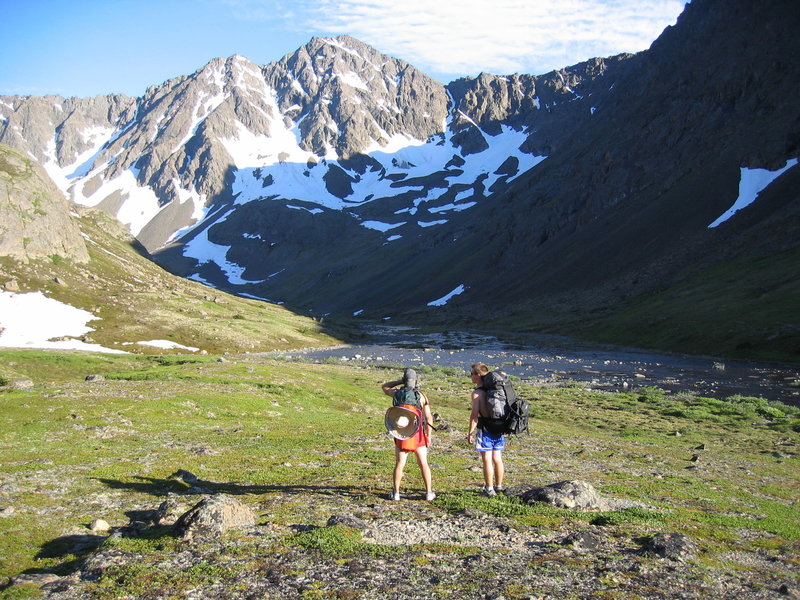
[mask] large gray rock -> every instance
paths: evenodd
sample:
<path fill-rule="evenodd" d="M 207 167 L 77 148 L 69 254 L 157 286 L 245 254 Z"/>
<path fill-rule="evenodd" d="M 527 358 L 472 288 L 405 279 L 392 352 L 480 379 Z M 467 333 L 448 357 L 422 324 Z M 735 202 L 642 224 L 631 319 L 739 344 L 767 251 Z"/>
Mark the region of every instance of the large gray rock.
<path fill-rule="evenodd" d="M 214 538 L 231 529 L 246 529 L 252 527 L 256 524 L 256 518 L 251 509 L 233 497 L 224 494 L 220 494 L 205 498 L 180 517 L 175 524 L 175 534 L 186 540 Z"/>
<path fill-rule="evenodd" d="M 11 256 L 25 263 L 32 259 L 57 256 L 83 263 L 88 262 L 89 256 L 78 225 L 70 215 L 71 209 L 63 194 L 55 185 L 40 165 L 14 148 L 0 144 L 0 256 Z"/>
<path fill-rule="evenodd" d="M 521 495 L 522 499 L 529 504 L 540 502 L 563 508 L 587 511 L 597 510 L 601 511 L 608 510 L 608 503 L 601 498 L 593 486 L 587 482 L 577 481 L 565 481 L 531 489 Z"/>

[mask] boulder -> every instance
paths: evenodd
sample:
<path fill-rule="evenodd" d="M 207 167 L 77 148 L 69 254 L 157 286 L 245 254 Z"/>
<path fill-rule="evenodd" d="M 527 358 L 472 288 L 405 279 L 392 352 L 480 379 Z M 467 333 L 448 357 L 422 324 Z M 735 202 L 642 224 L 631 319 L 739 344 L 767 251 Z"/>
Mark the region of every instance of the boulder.
<path fill-rule="evenodd" d="M 252 510 L 233 497 L 223 494 L 219 494 L 205 498 L 180 517 L 175 524 L 175 534 L 186 541 L 216 537 L 231 529 L 246 529 L 252 527 L 256 524 L 256 518 Z"/>
<path fill-rule="evenodd" d="M 521 498 L 527 503 L 542 502 L 556 507 L 587 511 L 597 510 L 602 511 L 608 510 L 608 503 L 601 498 L 593 486 L 586 482 L 574 480 L 576 481 L 565 481 L 535 488 L 521 494 Z"/>

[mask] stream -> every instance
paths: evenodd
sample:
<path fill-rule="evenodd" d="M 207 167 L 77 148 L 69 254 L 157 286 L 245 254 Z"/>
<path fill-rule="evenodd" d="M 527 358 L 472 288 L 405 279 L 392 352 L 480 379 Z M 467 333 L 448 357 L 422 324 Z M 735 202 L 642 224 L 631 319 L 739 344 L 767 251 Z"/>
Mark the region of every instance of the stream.
<path fill-rule="evenodd" d="M 608 345 L 594 344 L 558 336 L 540 335 L 526 336 L 523 343 L 507 343 L 495 337 L 467 332 L 421 333 L 409 328 L 382 326 L 369 330 L 370 343 L 270 353 L 286 357 L 299 356 L 314 360 L 334 359 L 372 364 L 395 364 L 410 367 L 430 366 L 461 367 L 467 375 L 471 364 L 484 361 L 491 369 L 501 367 L 508 373 L 541 386 L 562 384 L 566 380 L 580 381 L 597 390 L 620 391 L 652 386 L 673 392 L 682 392 L 713 398 L 725 398 L 733 395 L 756 396 L 800 407 L 800 371 L 797 367 L 733 361 L 706 357 L 661 353 Z"/>

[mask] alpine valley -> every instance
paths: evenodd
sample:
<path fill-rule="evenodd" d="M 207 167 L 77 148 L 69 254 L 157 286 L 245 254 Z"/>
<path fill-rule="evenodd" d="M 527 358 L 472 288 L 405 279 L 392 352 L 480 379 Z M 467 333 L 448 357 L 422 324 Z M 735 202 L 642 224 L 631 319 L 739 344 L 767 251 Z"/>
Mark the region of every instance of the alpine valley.
<path fill-rule="evenodd" d="M 104 210 L 127 227 L 146 256 L 172 273 L 248 299 L 265 300 L 317 317 L 424 324 L 444 328 L 480 327 L 519 332 L 549 332 L 683 352 L 800 362 L 800 103 L 800 12 L 793 0 L 693 0 L 646 52 L 593 59 L 544 75 L 480 75 L 443 85 L 408 64 L 348 36 L 317 38 L 275 63 L 257 66 L 242 56 L 215 59 L 196 72 L 150 87 L 143 97 L 0 97 L 0 141 L 39 165 L 73 204 Z M 81 238 L 54 220 L 34 237 L 8 222 L 0 225 L 1 252 L 23 261 L 46 238 L 71 261 Z M 35 209 L 69 221 L 72 207 Z M 0 201 L 18 207 L 22 200 L 10 193 Z"/>

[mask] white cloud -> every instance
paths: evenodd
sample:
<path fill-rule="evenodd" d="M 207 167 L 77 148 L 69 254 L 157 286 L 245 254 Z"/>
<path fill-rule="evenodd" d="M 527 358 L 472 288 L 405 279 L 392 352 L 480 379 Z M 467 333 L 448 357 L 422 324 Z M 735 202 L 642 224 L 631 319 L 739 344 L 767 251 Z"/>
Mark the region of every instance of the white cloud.
<path fill-rule="evenodd" d="M 349 34 L 388 54 L 398 57 L 431 74 L 475 75 L 483 71 L 498 74 L 522 73 L 541 74 L 598 56 L 604 57 L 624 52 L 635 52 L 648 48 L 666 26 L 674 24 L 685 4 L 678 0 L 469 0 L 452 1 L 408 0 L 401 3 L 393 0 L 300 0 L 294 4 L 293 26 L 312 35 L 328 35 Z M 259 5 L 258 0 L 238 0 L 253 7 Z"/>

